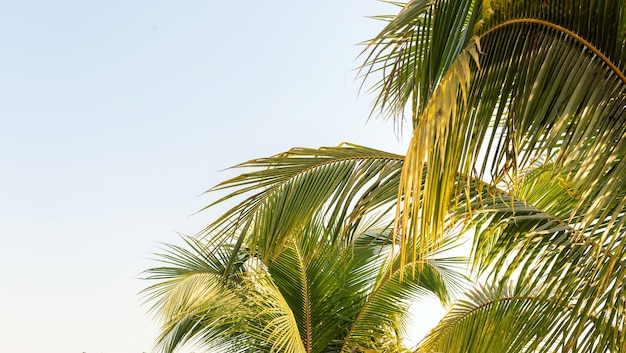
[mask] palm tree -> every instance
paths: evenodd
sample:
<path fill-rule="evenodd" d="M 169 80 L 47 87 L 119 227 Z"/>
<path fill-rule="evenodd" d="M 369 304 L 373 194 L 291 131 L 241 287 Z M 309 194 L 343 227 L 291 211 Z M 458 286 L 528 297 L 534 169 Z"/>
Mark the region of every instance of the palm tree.
<path fill-rule="evenodd" d="M 421 267 L 419 275 L 403 281 L 399 279 L 400 260 L 398 256 L 393 254 L 388 236 L 373 224 L 354 230 L 351 246 L 340 246 L 323 234 L 327 231 L 324 222 L 317 220 L 305 226 L 302 231 L 289 236 L 283 250 L 272 259 L 263 260 L 266 247 L 262 244 L 241 246 L 234 262 L 230 263 L 233 249 L 232 244 L 223 243 L 214 248 L 207 248 L 206 242 L 187 236 L 187 247 L 169 245 L 160 256 L 164 266 L 148 270 L 149 278 L 160 281 L 146 290 L 146 296 L 155 303 L 153 309 L 163 318 L 164 324 L 158 343 L 162 351 L 171 352 L 182 345 L 190 342 L 209 351 L 242 352 L 368 352 L 372 349 L 388 352 L 409 353 L 401 341 L 407 325 L 406 312 L 410 303 L 428 293 L 434 294 L 445 302 L 449 297 L 448 290 L 457 287 L 460 279 L 453 268 L 459 260 L 439 258 L 430 260 Z M 405 264 L 406 268 L 412 269 L 417 264 Z"/>
<path fill-rule="evenodd" d="M 362 73 L 377 95 L 373 111 L 409 130 L 412 139 L 405 157 L 354 145 L 315 149 L 295 149 L 276 156 L 249 161 L 239 166 L 254 169 L 215 187 L 232 191 L 217 202 L 240 198 L 240 202 L 201 233 L 211 254 L 226 244 L 230 246 L 223 274 L 237 270 L 241 254 L 249 251 L 266 266 L 293 247 L 292 236 L 320 221 L 323 229 L 315 239 L 350 250 L 364 225 L 375 222 L 398 260 L 397 275 L 400 282 L 417 280 L 448 239 L 468 232 L 473 235 L 471 257 L 476 285 L 451 307 L 449 312 L 419 345 L 419 352 L 626 352 L 625 324 L 626 318 L 626 236 L 626 75 L 626 3 L 622 0 L 415 0 L 399 4 L 399 14 L 379 17 L 388 25 L 367 45 Z M 358 344 L 371 350 L 378 347 Z"/>

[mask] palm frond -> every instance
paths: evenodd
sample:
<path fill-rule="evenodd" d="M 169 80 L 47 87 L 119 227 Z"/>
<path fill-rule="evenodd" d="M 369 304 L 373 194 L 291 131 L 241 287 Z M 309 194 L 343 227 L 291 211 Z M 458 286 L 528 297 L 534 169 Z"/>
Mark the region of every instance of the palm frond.
<path fill-rule="evenodd" d="M 624 71 L 626 54 L 624 45 L 626 36 L 625 28 L 626 24 L 624 12 L 624 2 L 610 0 L 590 1 L 584 1 L 577 4 L 566 1 L 540 1 L 524 0 L 512 2 L 500 0 L 485 2 L 489 8 L 483 19 L 483 26 L 479 29 L 483 34 L 496 28 L 511 25 L 516 26 L 522 23 L 533 21 L 544 26 L 557 26 L 572 33 L 567 35 L 574 35 L 586 41 L 600 53 L 613 63 L 619 70 Z"/>
<path fill-rule="evenodd" d="M 527 289 L 509 286 L 479 286 L 470 291 L 465 299 L 456 302 L 442 320 L 419 345 L 417 352 L 545 352 L 567 351 L 578 352 L 623 352 L 626 342 L 620 329 L 606 318 L 599 316 L 579 317 L 570 303 L 548 298 L 541 292 L 544 288 Z M 570 330 L 579 324 L 582 330 Z"/>
<path fill-rule="evenodd" d="M 458 200 L 473 178 L 483 179 L 494 184 L 515 182 L 523 171 L 538 164 L 551 163 L 557 174 L 566 172 L 570 189 L 580 197 L 571 218 L 584 215 L 583 226 L 592 226 L 595 219 L 604 218 L 615 227 L 623 227 L 625 222 L 614 206 L 620 204 L 619 196 L 626 177 L 626 83 L 623 72 L 625 6 L 623 2 L 607 1 L 585 1 L 579 4 L 563 1 L 482 2 L 482 6 L 474 6 L 472 16 L 478 16 L 472 31 L 477 37 L 463 42 L 467 51 L 473 43 L 480 52 L 480 65 L 454 65 L 461 61 L 462 47 L 457 50 L 456 62 L 452 60 L 422 109 L 414 109 L 415 127 L 404 167 L 399 202 L 402 206 L 397 215 L 398 225 L 406 246 L 417 237 L 422 237 L 423 248 L 416 256 L 424 256 L 428 245 L 440 241 L 445 218 L 450 208 L 450 200 Z M 383 32 L 377 42 L 393 39 L 393 35 Z M 459 183 L 456 172 L 466 176 L 469 183 Z M 424 183 L 415 182 L 425 169 Z M 446 76 L 454 83 L 447 84 Z M 506 187 L 515 190 L 515 184 Z"/>
<path fill-rule="evenodd" d="M 380 81 L 373 85 L 371 90 L 378 94 L 374 104 L 373 112 L 379 110 L 386 117 L 391 117 L 397 120 L 404 114 L 406 105 L 410 104 L 414 113 L 411 120 L 411 126 L 415 126 L 416 120 L 430 100 L 438 85 L 463 48 L 467 45 L 472 34 L 471 30 L 477 18 L 475 6 L 480 6 L 480 2 L 467 0 L 453 1 L 429 0 L 415 0 L 400 4 L 403 8 L 376 37 L 370 40 L 363 53 L 368 53 L 361 68 L 364 78 L 370 78 L 374 75 L 382 75 Z"/>
<path fill-rule="evenodd" d="M 593 322 L 593 333 L 599 337 L 614 337 L 614 331 L 623 331 L 626 320 L 626 313 L 624 304 L 626 276 L 626 252 L 624 248 L 624 233 L 622 229 L 612 227 L 609 220 L 602 218 L 596 220 L 594 227 L 580 227 L 575 223 L 568 223 L 571 211 L 577 206 L 576 195 L 570 192 L 565 174 L 555 174 L 549 165 L 529 173 L 518 184 L 518 194 L 513 198 L 509 192 L 489 190 L 473 198 L 470 208 L 474 209 L 474 221 L 469 224 L 475 228 L 475 260 L 480 270 L 490 274 L 493 282 L 503 284 L 513 280 L 518 288 L 534 288 L 538 290 L 533 296 L 537 301 L 565 303 L 568 307 L 568 320 L 563 319 L 559 327 L 560 335 L 579 345 L 595 344 L 594 336 L 589 336 L 589 322 Z M 605 237 L 607 227 L 611 230 L 611 237 Z M 556 340 L 555 335 L 551 333 L 550 340 Z M 624 217 L 623 211 L 618 217 Z"/>
<path fill-rule="evenodd" d="M 337 234 L 337 241 L 343 240 L 349 243 L 348 233 L 366 218 L 365 214 L 377 212 L 383 214 L 390 211 L 397 196 L 397 181 L 403 160 L 402 156 L 354 145 L 313 149 L 297 148 L 276 156 L 254 160 L 241 164 L 237 168 L 254 168 L 255 170 L 222 183 L 213 190 L 235 190 L 215 203 L 223 202 L 245 194 L 252 194 L 228 211 L 202 232 L 203 236 L 211 236 L 213 244 L 238 239 L 237 247 L 245 240 L 249 245 L 264 247 L 260 252 L 269 258 L 281 251 L 293 231 L 297 232 L 321 212 L 327 222 L 328 234 Z"/>
<path fill-rule="evenodd" d="M 465 141 L 455 138 L 454 133 L 460 123 L 459 118 L 460 112 L 456 109 L 461 109 L 467 99 L 467 92 L 470 81 L 470 64 L 478 54 L 479 43 L 474 39 L 458 56 L 442 79 L 427 106 L 418 119 L 403 167 L 398 192 L 395 229 L 401 236 L 403 262 L 408 262 L 411 254 L 411 262 L 418 262 L 441 245 L 446 217 L 448 213 L 458 175 L 457 171 L 462 161 L 462 153 L 465 147 Z M 412 254 L 404 250 L 409 247 L 413 249 Z M 419 249 L 414 246 L 420 244 Z"/>
<path fill-rule="evenodd" d="M 399 339 L 406 336 L 410 321 L 406 313 L 411 303 L 418 302 L 426 296 L 435 295 L 444 303 L 450 298 L 450 294 L 464 287 L 466 279 L 461 275 L 460 267 L 467 263 L 462 258 L 452 258 L 436 257 L 422 263 L 403 264 L 400 255 L 390 251 L 382 258 L 383 262 L 376 265 L 378 273 L 375 283 L 368 291 L 366 299 L 359 308 L 348 334 L 344 341 L 342 352 L 358 347 L 364 347 L 380 351 L 391 351 L 395 349 L 405 349 Z M 372 332 L 378 332 L 377 340 L 373 339 Z M 373 268 L 367 267 L 365 271 L 372 273 Z M 439 251 L 445 252 L 446 248 L 440 248 Z M 409 275 L 403 275 L 406 271 Z"/>
<path fill-rule="evenodd" d="M 246 258 L 239 257 L 237 272 L 225 275 L 226 265 L 231 258 L 232 247 L 225 247 L 219 251 L 210 251 L 199 241 L 188 237 L 184 237 L 189 249 L 173 245 L 167 246 L 159 257 L 164 266 L 151 269 L 146 272 L 148 280 L 158 280 L 159 282 L 147 288 L 142 292 L 148 302 L 152 302 L 152 311 L 158 314 L 163 324 L 157 343 L 162 352 L 172 352 L 181 345 L 196 340 L 200 337 L 206 337 L 206 340 L 199 340 L 206 346 L 216 350 L 232 347 L 242 333 L 233 328 L 237 326 L 240 317 L 232 317 L 229 312 L 238 312 L 245 313 L 247 308 L 242 303 L 241 294 L 234 284 L 240 281 L 240 270 Z M 230 282 L 224 282 L 222 278 L 228 278 Z"/>
<path fill-rule="evenodd" d="M 247 298 L 258 312 L 254 319 L 250 322 L 247 330 L 250 335 L 263 343 L 267 350 L 271 352 L 302 353 L 309 352 L 305 346 L 301 336 L 296 318 L 292 309 L 273 279 L 265 269 L 263 269 L 261 264 L 255 264 L 248 281 Z M 230 315 L 236 315 L 234 312 Z"/>
<path fill-rule="evenodd" d="M 346 286 L 346 272 L 352 267 L 353 263 L 349 257 L 350 253 L 349 249 L 331 245 L 329 241 L 324 242 L 324 228 L 322 222 L 316 222 L 306 226 L 302 233 L 293 237 L 277 258 L 267 264 L 267 269 L 292 311 L 298 325 L 302 340 L 307 352 L 323 352 L 341 333 L 341 328 L 346 326 L 349 322 L 350 314 L 345 312 L 358 301 L 358 293 L 350 292 Z"/>

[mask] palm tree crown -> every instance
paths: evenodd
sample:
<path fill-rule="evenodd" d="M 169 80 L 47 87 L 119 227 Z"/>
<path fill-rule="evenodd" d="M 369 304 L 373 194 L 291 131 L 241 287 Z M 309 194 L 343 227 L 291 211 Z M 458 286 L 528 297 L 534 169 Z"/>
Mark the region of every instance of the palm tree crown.
<path fill-rule="evenodd" d="M 458 286 L 460 279 L 454 270 L 457 260 L 440 258 L 423 263 L 419 276 L 400 281 L 399 271 L 401 264 L 397 255 L 393 255 L 387 235 L 381 233 L 381 228 L 371 225 L 354 231 L 351 246 L 339 246 L 323 235 L 326 231 L 323 222 L 312 222 L 297 233 L 292 233 L 281 252 L 271 259 L 264 260 L 264 246 L 242 246 L 235 261 L 229 266 L 233 249 L 232 244 L 224 243 L 212 249 L 194 238 L 186 238 L 189 249 L 170 245 L 160 257 L 165 266 L 149 270 L 149 278 L 161 281 L 146 290 L 148 297 L 154 300 L 154 309 L 163 319 L 164 323 L 159 345 L 164 352 L 170 352 L 186 342 L 194 342 L 211 351 L 240 352 L 341 352 L 374 349 L 390 352 L 408 352 L 401 341 L 407 325 L 406 311 L 411 302 L 428 293 L 435 294 L 444 302 L 449 298 L 448 290 Z M 407 269 L 416 264 L 406 264 Z"/>

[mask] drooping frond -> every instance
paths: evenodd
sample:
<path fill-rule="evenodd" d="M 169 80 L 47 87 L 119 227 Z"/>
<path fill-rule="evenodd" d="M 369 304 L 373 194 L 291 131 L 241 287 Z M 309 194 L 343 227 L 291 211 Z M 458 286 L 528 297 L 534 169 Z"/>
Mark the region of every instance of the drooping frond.
<path fill-rule="evenodd" d="M 452 1 L 430 0 L 416 0 L 401 5 L 402 9 L 375 38 L 371 39 L 364 52 L 368 54 L 361 70 L 366 78 L 381 76 L 380 81 L 373 85 L 371 90 L 377 94 L 373 112 L 379 111 L 386 117 L 397 119 L 403 115 L 407 104 L 411 106 L 413 113 L 410 126 L 414 127 L 417 122 L 416 118 L 425 108 L 439 84 L 463 48 L 467 46 L 472 36 L 472 29 L 477 18 L 475 6 L 480 6 L 480 2 L 465 0 Z"/>
<path fill-rule="evenodd" d="M 575 2 L 562 1 L 483 1 L 481 6 L 474 6 L 475 26 L 471 30 L 477 39 L 464 42 L 468 46 L 479 45 L 479 65 L 470 65 L 469 84 L 466 92 L 455 85 L 443 85 L 446 75 L 457 77 L 451 64 L 423 109 L 414 110 L 416 123 L 403 171 L 402 186 L 398 201 L 413 204 L 408 210 L 405 203 L 399 227 L 407 244 L 415 237 L 423 238 L 422 244 L 436 243 L 442 236 L 442 225 L 449 210 L 450 200 L 460 200 L 459 194 L 467 193 L 471 178 L 480 178 L 495 185 L 508 183 L 506 189 L 514 190 L 520 173 L 539 164 L 550 162 L 557 174 L 567 173 L 568 188 L 577 196 L 577 205 L 571 213 L 572 219 L 584 216 L 578 227 L 591 227 L 596 219 L 604 218 L 615 227 L 625 226 L 616 208 L 626 176 L 625 158 L 626 148 L 626 84 L 623 79 L 624 53 L 625 4 L 620 1 L 591 1 Z M 417 182 L 421 170 L 425 170 L 423 187 Z M 459 183 L 456 172 L 467 177 L 468 183 Z M 386 33 L 376 43 L 385 43 Z M 428 249 L 424 248 L 417 255 L 424 255 Z"/>
<path fill-rule="evenodd" d="M 239 312 L 245 316 L 246 309 L 241 300 L 241 294 L 234 284 L 240 281 L 240 269 L 246 258 L 240 257 L 230 274 L 225 274 L 226 265 L 231 258 L 232 247 L 225 247 L 216 251 L 210 251 L 198 241 L 192 238 L 184 238 L 189 249 L 172 245 L 167 247 L 159 257 L 164 266 L 146 270 L 147 279 L 160 281 L 142 291 L 148 302 L 152 302 L 152 309 L 163 323 L 162 328 L 157 344 L 161 351 L 169 353 L 179 346 L 189 342 L 200 341 L 206 346 L 219 351 L 232 349 L 240 339 L 246 340 L 240 331 L 233 329 L 238 319 L 229 315 L 230 312 Z M 226 277 L 228 282 L 222 281 Z"/>
<path fill-rule="evenodd" d="M 623 72 L 626 64 L 626 23 L 624 19 L 624 3 L 620 1 L 609 0 L 573 2 L 569 1 L 543 1 L 523 0 L 514 2 L 500 0 L 498 1 L 485 1 L 485 10 L 481 27 L 475 29 L 483 35 L 500 27 L 509 26 L 517 26 L 534 23 L 543 26 L 552 27 L 581 42 L 587 42 L 586 47 L 602 58 L 608 66 L 613 66 L 619 71 Z"/>
<path fill-rule="evenodd" d="M 258 312 L 256 316 L 250 324 L 248 328 L 248 333 L 266 346 L 269 352 L 302 353 L 310 352 L 306 348 L 299 331 L 297 322 L 292 309 L 279 288 L 267 272 L 260 266 L 250 273 L 251 277 L 247 284 L 249 286 L 247 298 Z M 230 313 L 230 315 L 237 316 L 239 313 Z M 258 351 L 264 351 L 263 347 L 259 347 Z"/>
<path fill-rule="evenodd" d="M 466 141 L 456 138 L 455 133 L 458 127 L 460 111 L 464 106 L 470 81 L 470 63 L 478 54 L 478 43 L 474 40 L 458 56 L 442 79 L 428 104 L 417 121 L 402 171 L 398 193 L 395 229 L 401 235 L 403 260 L 406 264 L 411 256 L 410 262 L 416 262 L 440 246 L 443 236 L 445 221 L 458 177 L 457 170 L 461 161 Z M 409 247 L 413 249 L 412 254 L 404 250 Z M 420 244 L 419 249 L 414 246 Z"/>
<path fill-rule="evenodd" d="M 345 145 L 341 147 L 313 149 L 297 148 L 276 156 L 254 160 L 241 164 L 237 168 L 255 168 L 250 172 L 236 177 L 220 184 L 213 190 L 235 190 L 215 203 L 221 202 L 243 195 L 251 195 L 232 208 L 206 229 L 203 234 L 210 235 L 214 244 L 237 237 L 240 245 L 244 238 L 249 245 L 263 247 L 262 253 L 268 258 L 281 251 L 292 232 L 299 232 L 302 227 L 322 212 L 328 232 L 337 236 L 336 241 L 349 241 L 350 230 L 366 219 L 366 213 L 383 215 L 393 209 L 392 203 L 397 196 L 397 180 L 399 179 L 403 156 L 354 145 Z"/>
<path fill-rule="evenodd" d="M 558 334 L 572 341 L 581 340 L 589 344 L 586 322 L 592 319 L 594 334 L 610 337 L 615 330 L 623 331 L 626 321 L 625 299 L 626 295 L 626 253 L 623 243 L 626 235 L 621 227 L 613 227 L 625 216 L 622 210 L 616 216 L 618 222 L 613 222 L 613 217 L 595 219 L 591 227 L 580 227 L 578 222 L 568 223 L 578 202 L 576 195 L 569 190 L 565 174 L 555 174 L 549 165 L 526 174 L 518 183 L 517 194 L 513 196 L 506 192 L 490 190 L 473 198 L 470 207 L 475 210 L 472 225 L 475 230 L 474 250 L 476 263 L 485 274 L 490 274 L 494 281 L 502 283 L 512 280 L 519 286 L 527 288 L 541 288 L 534 296 L 538 301 L 567 303 L 570 318 L 558 326 Z M 581 215 L 576 221 L 584 221 L 587 216 Z M 623 206 L 615 205 L 616 209 L 623 210 Z M 610 236 L 606 236 L 608 228 Z"/>

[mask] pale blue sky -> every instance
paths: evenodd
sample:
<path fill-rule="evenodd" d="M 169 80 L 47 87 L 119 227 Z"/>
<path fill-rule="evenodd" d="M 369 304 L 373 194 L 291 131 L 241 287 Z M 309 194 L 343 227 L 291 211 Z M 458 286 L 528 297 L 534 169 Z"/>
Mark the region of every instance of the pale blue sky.
<path fill-rule="evenodd" d="M 360 47 L 354 44 L 375 35 L 383 24 L 364 16 L 394 12 L 397 8 L 371 0 L 261 1 L 123 0 L 0 1 L 0 229 L 2 281 L 0 293 L 0 352 L 23 353 L 137 353 L 150 351 L 157 330 L 136 293 L 148 284 L 136 278 L 141 271 L 155 264 L 148 259 L 160 242 L 180 242 L 175 232 L 194 233 L 215 218 L 217 210 L 190 216 L 215 198 L 199 194 L 232 174 L 218 171 L 251 158 L 272 155 L 295 146 L 316 147 L 347 141 L 403 153 L 392 126 L 375 120 L 365 124 L 371 97 L 357 97 L 358 83 L 354 81 Z"/>

